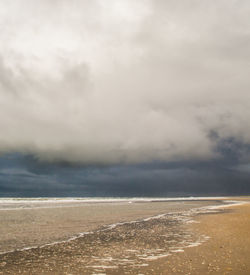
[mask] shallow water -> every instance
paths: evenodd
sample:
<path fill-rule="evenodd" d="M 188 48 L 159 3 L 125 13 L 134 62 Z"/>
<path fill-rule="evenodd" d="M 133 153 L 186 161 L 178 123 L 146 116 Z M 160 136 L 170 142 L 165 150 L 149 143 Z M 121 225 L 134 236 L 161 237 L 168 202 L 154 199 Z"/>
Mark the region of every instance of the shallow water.
<path fill-rule="evenodd" d="M 21 210 L 25 209 L 46 208 L 53 208 L 68 207 L 85 205 L 88 203 L 96 204 L 99 203 L 122 203 L 155 202 L 166 202 L 181 201 L 179 202 L 186 201 L 193 201 L 211 199 L 217 200 L 226 199 L 223 197 L 193 197 L 181 198 L 183 197 L 175 198 L 155 198 L 141 197 L 139 198 L 135 197 L 131 198 L 103 197 L 98 197 L 90 198 L 92 197 L 80 198 L 82 197 L 76 198 L 70 198 L 72 197 L 64 198 L 60 197 L 50 198 L 43 197 L 39 198 L 0 198 L 0 210 Z"/>
<path fill-rule="evenodd" d="M 31 272 L 31 274 L 65 274 L 68 272 L 72 274 L 123 274 L 127 273 L 136 274 L 139 269 L 145 267 L 152 261 L 167 256 L 173 253 L 182 252 L 185 247 L 198 245 L 207 240 L 208 236 L 198 236 L 193 233 L 188 226 L 189 222 L 193 222 L 193 217 L 200 214 L 222 211 L 217 207 L 211 206 L 221 204 L 216 201 L 196 201 L 188 202 L 184 201 L 180 202 L 172 202 L 135 203 L 129 213 L 138 214 L 139 208 L 146 217 L 128 221 L 127 220 L 101 226 L 88 232 L 78 234 L 71 238 L 70 240 L 23 251 L 18 251 L 1 255 L 0 260 L 7 264 L 4 268 L 7 274 L 14 274 L 20 271 Z M 124 214 L 128 212 L 130 205 L 122 203 L 110 204 L 104 204 L 102 203 L 98 209 L 103 216 L 106 205 L 110 212 L 114 207 Z M 159 212 L 160 209 L 166 213 L 148 217 L 149 212 Z M 82 209 L 82 213 L 87 214 L 85 210 L 89 207 L 93 210 L 97 211 L 95 204 Z M 109 220 L 106 215 L 105 222 Z M 76 208 L 70 207 L 71 211 Z"/>
<path fill-rule="evenodd" d="M 215 201 L 197 201 L 192 198 L 185 200 L 179 198 L 172 201 L 167 198 L 158 199 L 146 198 L 133 198 L 119 199 L 109 198 L 105 199 L 101 198 L 88 199 L 60 198 L 20 199 L 15 198 L 9 199 L 0 199 L 0 252 L 2 252 L 34 246 L 42 245 L 56 241 L 63 241 L 82 232 L 95 230 L 104 225 L 144 218 L 160 214 L 186 210 L 202 206 L 215 204 Z"/>

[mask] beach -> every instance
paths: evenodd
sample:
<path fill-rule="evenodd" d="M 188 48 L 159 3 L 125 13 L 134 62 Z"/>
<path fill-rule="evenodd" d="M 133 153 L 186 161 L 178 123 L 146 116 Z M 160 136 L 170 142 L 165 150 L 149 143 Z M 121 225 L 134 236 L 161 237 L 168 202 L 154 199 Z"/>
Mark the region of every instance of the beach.
<path fill-rule="evenodd" d="M 193 229 L 198 234 L 204 234 L 211 237 L 208 241 L 197 247 L 186 248 L 184 252 L 173 255 L 166 259 L 157 261 L 153 268 L 156 270 L 156 274 L 233 274 L 237 275 L 242 274 L 250 274 L 250 202 L 246 204 L 225 208 L 225 212 L 210 215 L 210 214 L 199 216 L 195 219 L 198 223 L 191 224 Z M 144 274 L 151 274 L 147 270 Z M 249 197 L 244 199 L 249 202 Z"/>
<path fill-rule="evenodd" d="M 0 274 L 204 274 L 213 272 L 239 274 L 247 274 L 247 256 L 249 246 L 245 245 L 242 251 L 236 251 L 241 262 L 232 258 L 236 247 L 242 247 L 239 242 L 249 241 L 248 232 L 249 226 L 248 221 L 250 208 L 246 205 L 229 207 L 223 204 L 223 199 L 211 199 L 156 201 L 133 201 L 129 200 L 102 202 L 61 202 L 57 204 L 40 205 L 23 209 L 16 208 L 0 211 L 1 219 L 1 239 Z M 232 217 L 234 220 L 233 224 L 245 221 L 242 225 L 241 231 L 246 233 L 240 235 L 229 226 Z M 231 273 L 236 270 L 236 266 L 241 273 Z M 233 247 L 227 247 L 229 243 Z"/>

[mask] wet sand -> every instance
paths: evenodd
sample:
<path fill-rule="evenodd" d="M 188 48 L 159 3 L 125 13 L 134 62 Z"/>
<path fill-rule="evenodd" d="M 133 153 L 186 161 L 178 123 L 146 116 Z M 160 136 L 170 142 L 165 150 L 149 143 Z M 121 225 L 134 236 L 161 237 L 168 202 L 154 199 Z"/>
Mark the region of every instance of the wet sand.
<path fill-rule="evenodd" d="M 164 259 L 161 259 L 152 263 L 151 270 L 147 269 L 141 270 L 141 274 L 198 274 L 232 274 L 239 275 L 250 274 L 250 202 L 247 204 L 225 208 L 225 212 L 221 212 L 216 214 L 212 214 L 200 215 L 194 219 L 199 223 L 192 223 L 192 230 L 198 234 L 204 234 L 211 237 L 208 241 L 199 246 L 195 247 L 186 248 L 183 253 L 174 254 Z M 249 200 L 249 196 L 248 198 L 241 198 L 237 200 Z"/>
<path fill-rule="evenodd" d="M 34 212 L 32 215 L 40 213 L 33 225 L 34 229 L 42 220 L 42 213 L 47 214 L 46 219 L 48 223 L 45 230 L 41 227 L 40 235 L 47 240 L 44 236 L 50 236 L 51 240 L 58 236 L 72 236 L 72 233 L 94 230 L 89 234 L 85 234 L 76 239 L 63 243 L 0 255 L 0 274 L 211 274 L 225 274 L 229 273 L 236 274 L 249 274 L 248 260 L 249 250 L 249 221 L 250 207 L 245 206 L 229 208 L 209 211 L 214 215 L 207 214 L 208 210 L 197 210 L 198 207 L 218 204 L 219 201 L 204 201 L 137 203 L 130 204 L 124 203 L 87 205 L 68 208 L 25 210 Z M 18 216 L 17 211 L 11 211 L 9 217 L 13 218 Z M 54 223 L 48 222 L 47 215 L 54 218 Z M 104 226 L 115 222 L 122 222 L 114 226 Z M 168 213 L 154 218 L 146 218 L 165 213 Z M 236 230 L 235 224 L 241 224 L 240 229 Z M 56 227 L 59 232 L 51 237 L 52 232 L 57 232 Z M 193 223 L 194 219 L 201 223 Z M 207 236 L 213 237 L 208 241 Z M 27 235 L 22 232 L 20 236 Z"/>
<path fill-rule="evenodd" d="M 203 201 L 172 201 L 170 202 L 139 202 L 133 203 L 123 202 L 101 203 L 68 203 L 56 205 L 48 205 L 48 208 L 43 208 L 4 210 L 0 210 L 0 252 L 9 251 L 15 249 L 20 249 L 26 247 L 42 245 L 56 241 L 60 241 L 65 240 L 81 232 L 85 232 L 95 230 L 101 226 L 125 221 L 129 221 L 174 211 L 179 211 L 211 204 L 215 202 Z"/>

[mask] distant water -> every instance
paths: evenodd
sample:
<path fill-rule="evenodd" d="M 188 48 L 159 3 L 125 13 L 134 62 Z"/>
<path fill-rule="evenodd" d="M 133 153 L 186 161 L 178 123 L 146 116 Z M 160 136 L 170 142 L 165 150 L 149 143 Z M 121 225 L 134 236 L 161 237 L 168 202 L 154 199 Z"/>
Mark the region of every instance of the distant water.
<path fill-rule="evenodd" d="M 127 197 L 123 198 L 117 197 L 59 197 L 50 198 L 52 197 L 28 198 L 16 198 L 0 198 L 0 210 L 9 210 L 26 209 L 41 208 L 45 208 L 66 207 L 75 206 L 88 203 L 128 203 L 149 202 L 153 202 L 176 201 L 190 201 L 197 200 L 216 199 L 220 200 L 221 199 L 226 199 L 223 197 L 175 197 L 177 198 L 169 197 L 154 198 L 150 197 Z"/>

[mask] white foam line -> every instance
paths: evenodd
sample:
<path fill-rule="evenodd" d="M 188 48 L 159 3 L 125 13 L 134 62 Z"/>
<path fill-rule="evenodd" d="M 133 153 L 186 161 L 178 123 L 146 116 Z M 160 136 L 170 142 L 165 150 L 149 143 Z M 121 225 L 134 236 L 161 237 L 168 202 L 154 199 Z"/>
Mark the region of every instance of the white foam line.
<path fill-rule="evenodd" d="M 244 201 L 238 201 L 228 200 L 223 202 L 226 203 L 221 205 L 205 206 L 203 207 L 190 209 L 187 213 L 187 215 L 189 215 L 203 213 L 205 214 L 210 212 L 213 213 L 213 209 L 215 214 L 216 212 L 216 210 L 221 209 L 227 208 L 229 207 L 242 205 L 247 204 L 249 204 L 250 202 Z"/>
<path fill-rule="evenodd" d="M 228 202 L 229 204 L 214 206 L 210 206 L 210 209 L 216 209 L 229 207 L 242 205 L 247 204 L 249 204 L 250 202 L 246 201 L 240 201 L 228 200 L 224 202 Z"/>
<path fill-rule="evenodd" d="M 175 249 L 177 250 L 173 250 L 170 252 L 175 253 L 184 252 L 184 250 L 182 249 Z"/>
<path fill-rule="evenodd" d="M 24 198 L 0 198 L 0 206 L 8 204 L 12 205 L 25 204 L 29 204 L 29 207 L 26 206 L 22 207 L 22 206 L 10 208 L 0 208 L 0 211 L 21 210 L 33 209 L 48 208 L 74 207 L 78 205 L 81 206 L 84 202 L 84 204 L 89 203 L 116 203 L 114 202 L 120 203 L 149 202 L 156 202 L 156 201 L 160 202 L 169 201 L 167 202 L 176 201 L 183 201 L 206 200 L 222 200 L 227 198 L 225 197 L 187 197 L 165 198 L 150 198 L 144 197 L 146 198 L 94 198 L 96 199 L 90 198 L 30 198 L 32 199 Z M 78 203 L 74 205 L 65 205 L 55 206 L 55 204 L 59 204 L 62 203 L 67 203 L 65 204 L 74 203 Z M 44 205 L 50 203 L 54 205 L 44 206 Z M 37 205 L 40 204 L 40 206 Z"/>
<path fill-rule="evenodd" d="M 197 242 L 190 244 L 185 247 L 185 248 L 190 247 L 196 247 L 202 244 L 201 242 Z"/>
<path fill-rule="evenodd" d="M 215 199 L 227 199 L 227 197 L 158 197 L 127 197 L 123 198 L 107 197 L 98 197 L 94 198 L 88 197 L 82 198 L 84 197 L 79 197 L 71 198 L 73 197 L 63 198 L 5 198 L 1 197 L 0 201 L 11 203 L 19 203 L 26 202 L 31 203 L 29 202 L 39 203 L 56 202 L 54 203 L 61 202 L 104 202 L 109 201 L 113 202 L 120 201 L 163 201 L 186 200 L 190 200 Z"/>

